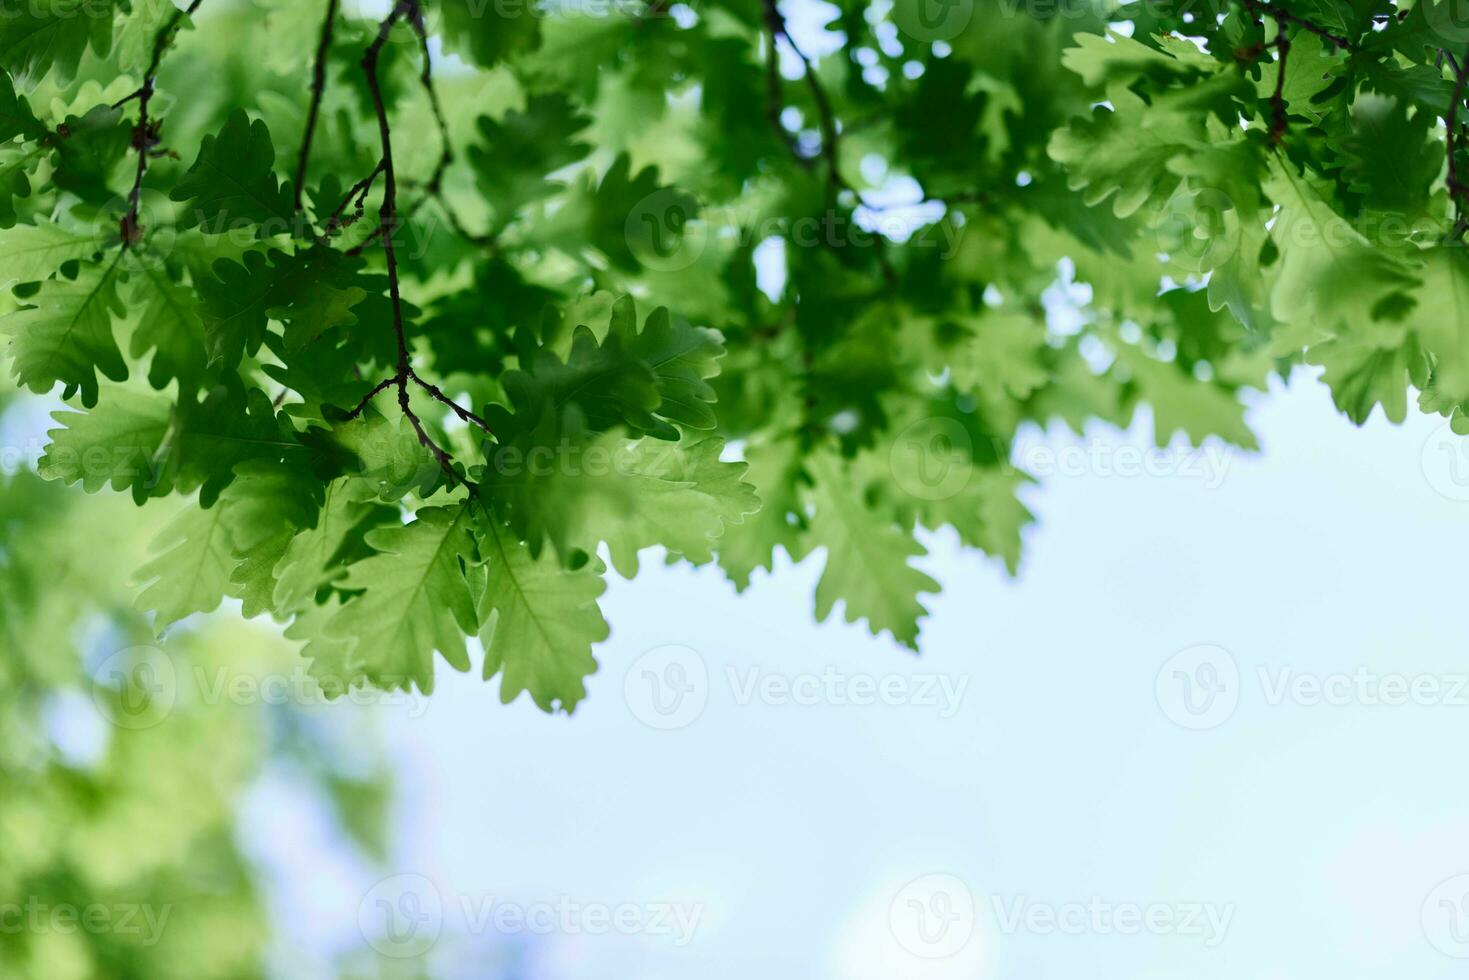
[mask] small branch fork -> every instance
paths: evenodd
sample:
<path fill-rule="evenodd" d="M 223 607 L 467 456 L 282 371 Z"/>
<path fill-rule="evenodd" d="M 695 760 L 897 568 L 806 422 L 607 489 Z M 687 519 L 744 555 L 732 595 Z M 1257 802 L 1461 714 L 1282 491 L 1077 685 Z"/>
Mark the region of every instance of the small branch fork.
<path fill-rule="evenodd" d="M 814 64 L 788 32 L 786 22 L 777 5 L 777 0 L 763 0 L 764 21 L 771 45 L 767 66 L 768 118 L 799 165 L 810 170 L 812 160 L 800 154 L 794 140 L 780 121 L 781 86 L 777 60 L 777 43 L 783 39 L 802 64 L 804 80 L 817 110 L 821 139 L 821 152 L 827 168 L 827 207 L 835 209 L 838 193 L 843 190 L 850 191 L 859 203 L 865 204 L 859 191 L 842 176 L 839 169 L 839 149 L 840 129 L 829 96 L 817 75 Z M 878 247 L 878 259 L 885 280 L 890 288 L 896 284 L 896 274 L 888 259 L 883 238 L 879 235 L 874 237 Z"/>
<path fill-rule="evenodd" d="M 422 67 L 419 77 L 421 86 L 429 102 L 440 141 L 440 155 L 428 180 L 423 183 L 423 195 L 407 209 L 406 218 L 412 218 L 430 200 L 436 200 L 454 232 L 473 245 L 488 248 L 495 246 L 496 238 L 493 234 L 480 234 L 469 231 L 443 195 L 443 182 L 449 168 L 455 162 L 456 157 L 447 122 L 433 77 L 428 32 L 423 18 L 421 6 L 415 4 L 416 10 L 408 19 L 418 39 L 421 51 Z"/>
<path fill-rule="evenodd" d="M 134 180 L 127 198 L 128 208 L 120 223 L 120 236 L 124 252 L 141 240 L 143 230 L 140 223 L 139 212 L 143 181 L 146 174 L 149 158 L 158 154 L 155 148 L 160 141 L 162 119 L 150 120 L 149 110 L 162 58 L 184 18 L 194 15 L 203 0 L 193 0 L 186 9 L 175 11 L 155 36 L 150 61 L 141 87 L 112 105 L 116 109 L 136 98 L 139 103 L 139 119 L 132 132 L 131 145 L 138 157 Z"/>
<path fill-rule="evenodd" d="M 1318 36 L 1343 50 L 1351 48 L 1351 42 L 1345 37 L 1326 30 L 1308 19 L 1294 14 L 1259 0 L 1242 0 L 1244 6 L 1251 11 L 1270 15 L 1280 25 L 1290 23 Z"/>
<path fill-rule="evenodd" d="M 374 397 L 392 386 L 397 388 L 400 409 L 413 427 L 421 445 L 428 449 L 453 484 L 461 481 L 449 454 L 434 442 L 411 407 L 408 389 L 410 380 L 453 410 L 458 417 L 488 432 L 490 427 L 483 419 L 453 402 L 438 387 L 421 379 L 411 366 L 403 315 L 397 260 L 393 239 L 398 224 L 397 179 L 392 152 L 390 123 L 378 76 L 379 57 L 395 25 L 405 19 L 423 36 L 422 13 L 418 0 L 398 0 L 380 26 L 375 39 L 365 52 L 361 62 L 377 119 L 382 155 L 378 168 L 385 182 L 379 213 L 379 236 L 383 246 L 388 275 L 393 321 L 397 344 L 397 364 L 395 373 L 381 382 L 358 404 L 349 417 L 358 417 Z M 368 187 L 377 174 L 376 170 L 365 182 Z M 423 73 L 429 74 L 427 63 Z"/>
<path fill-rule="evenodd" d="M 1447 63 L 1453 75 L 1454 85 L 1444 120 L 1446 127 L 1447 189 L 1456 211 L 1455 221 L 1448 240 L 1461 240 L 1469 229 L 1469 187 L 1460 171 L 1457 157 L 1462 141 L 1459 117 L 1469 83 L 1469 51 L 1460 59 L 1446 49 L 1439 49 L 1435 64 L 1439 70 Z M 1288 12 L 1259 0 L 1241 0 L 1246 9 L 1273 17 L 1277 25 L 1276 39 L 1239 51 L 1241 59 L 1253 58 L 1269 47 L 1275 46 L 1279 53 L 1277 82 L 1271 98 L 1272 120 L 1269 136 L 1272 145 L 1279 146 L 1288 126 L 1283 88 L 1290 43 L 1284 33 L 1285 24 L 1291 24 L 1316 35 L 1341 50 L 1350 51 L 1353 45 L 1349 39 L 1322 28 L 1308 19 Z M 1404 10 L 1395 15 L 1400 20 L 1407 14 Z M 1374 15 L 1391 20 L 1392 15 Z"/>
<path fill-rule="evenodd" d="M 1242 60 L 1252 59 L 1273 46 L 1278 52 L 1276 85 L 1270 99 L 1272 117 L 1268 138 L 1271 145 L 1277 147 L 1281 144 L 1288 128 L 1288 115 L 1284 93 L 1284 86 L 1291 43 L 1285 32 L 1286 24 L 1294 25 L 1320 37 L 1342 51 L 1351 49 L 1351 43 L 1347 38 L 1327 30 L 1307 19 L 1258 0 L 1242 0 L 1244 7 L 1252 12 L 1270 15 L 1276 22 L 1276 36 L 1272 41 L 1260 43 L 1244 49 L 1237 53 Z"/>
<path fill-rule="evenodd" d="M 364 178 L 352 187 L 329 217 L 319 241 L 325 243 L 335 231 L 354 223 L 361 218 L 365 210 L 365 201 L 378 175 L 383 172 L 384 164 L 381 159 L 376 167 Z M 354 206 L 353 214 L 344 218 L 343 215 L 350 203 Z"/>

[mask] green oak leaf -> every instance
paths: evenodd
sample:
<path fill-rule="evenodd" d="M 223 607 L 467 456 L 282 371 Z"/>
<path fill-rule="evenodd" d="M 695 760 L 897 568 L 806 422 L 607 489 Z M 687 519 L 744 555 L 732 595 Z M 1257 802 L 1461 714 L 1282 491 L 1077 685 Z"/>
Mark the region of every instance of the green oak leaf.
<path fill-rule="evenodd" d="M 537 556 L 507 527 L 492 519 L 478 523 L 480 551 L 486 566 L 486 583 L 479 601 L 480 637 L 485 648 L 484 677 L 501 674 L 500 697 L 507 704 L 527 690 L 538 707 L 549 713 L 559 707 L 569 714 L 586 695 L 583 679 L 598 669 L 590 647 L 606 639 L 610 631 L 595 602 L 605 589 L 599 562 L 593 560 L 574 570 L 567 570 L 549 550 Z"/>
<path fill-rule="evenodd" d="M 154 542 L 155 557 L 140 568 L 136 577 L 143 588 L 136 603 L 141 611 L 154 613 L 155 630 L 161 635 L 166 627 L 196 613 L 208 613 L 217 609 L 230 590 L 230 578 L 236 564 L 228 516 L 229 506 L 221 503 L 210 509 L 201 509 L 189 500 Z"/>
<path fill-rule="evenodd" d="M 92 265 L 82 267 L 76 278 L 45 281 L 26 307 L 0 319 L 0 331 L 12 337 L 8 353 L 13 359 L 12 370 L 17 382 L 43 394 L 59 383 L 65 386 L 64 398 L 78 392 L 84 405 L 96 406 L 98 398 L 97 373 L 116 382 L 128 378 L 128 370 L 113 333 L 113 320 L 124 311 L 117 289 L 117 264 L 104 267 Z"/>
<path fill-rule="evenodd" d="M 49 73 L 64 81 L 74 77 L 83 54 L 89 47 L 100 56 L 106 56 L 111 48 L 113 23 L 116 5 L 112 0 L 27 0 L 7 4 L 0 20 L 0 66 L 15 77 L 32 82 Z"/>
<path fill-rule="evenodd" d="M 482 141 L 469 148 L 468 155 L 475 168 L 476 179 L 485 198 L 494 210 L 496 225 L 503 228 L 527 205 L 556 193 L 562 185 L 547 179 L 547 175 L 584 158 L 590 150 L 590 145 L 575 141 L 575 135 L 591 124 L 591 119 L 580 112 L 574 102 L 561 93 L 535 93 L 530 96 L 523 111 L 511 109 L 498 121 L 489 116 L 481 116 L 477 124 Z"/>
<path fill-rule="evenodd" d="M 95 230 L 74 230 L 44 219 L 32 224 L 20 224 L 0 230 L 0 288 L 9 289 L 17 283 L 34 282 L 49 278 L 66 263 L 84 260 L 96 254 L 105 245 L 106 237 Z"/>
<path fill-rule="evenodd" d="M 399 527 L 373 529 L 365 539 L 376 554 L 351 566 L 341 588 L 362 593 L 344 604 L 326 626 L 327 637 L 352 641 L 347 670 L 340 664 L 324 664 L 318 659 L 316 667 L 335 671 L 338 677 L 361 677 L 383 689 L 414 687 L 431 694 L 434 684 L 434 652 L 439 652 L 452 667 L 463 672 L 469 669 L 464 636 L 476 632 L 478 621 L 465 570 L 476 558 L 469 504 L 419 509 L 412 523 Z"/>
<path fill-rule="evenodd" d="M 641 330 L 637 330 L 635 305 L 631 297 L 623 297 L 613 309 L 610 325 L 611 335 L 620 338 L 625 350 L 651 368 L 660 400 L 655 413 L 658 418 L 648 428 L 649 434 L 662 439 L 677 439 L 679 434 L 672 422 L 698 431 L 715 428 L 715 415 L 712 406 L 718 396 L 706 380 L 719 374 L 718 359 L 724 355 L 723 338 L 717 331 L 695 326 L 674 318 L 666 308 L 659 308 L 650 313 Z"/>
<path fill-rule="evenodd" d="M 826 455 L 817 455 L 805 463 L 813 481 L 810 496 L 814 506 L 810 527 L 811 544 L 827 549 L 825 565 L 816 590 L 815 607 L 817 619 L 826 620 L 838 600 L 844 604 L 847 622 L 865 620 L 874 636 L 888 630 L 897 641 L 916 650 L 920 618 L 927 613 L 918 595 L 939 592 L 939 583 L 910 564 L 910 559 L 925 554 L 925 550 L 900 528 L 866 506 L 841 461 Z"/>
<path fill-rule="evenodd" d="M 211 273 L 197 279 L 195 287 L 199 296 L 198 313 L 203 320 L 205 344 L 211 366 L 217 364 L 228 370 L 235 368 L 244 356 L 255 356 L 263 342 L 268 324 L 267 309 L 271 302 L 271 281 L 267 273 L 266 257 L 259 252 L 246 252 L 241 263 L 222 258 L 214 263 Z"/>
<path fill-rule="evenodd" d="M 336 480 L 326 486 L 324 499 L 310 526 L 293 536 L 276 565 L 273 604 L 279 610 L 299 610 L 311 602 L 319 590 L 342 579 L 346 575 L 355 552 L 363 550 L 363 537 L 369 530 L 397 517 L 396 510 L 353 499 L 347 480 Z"/>
<path fill-rule="evenodd" d="M 177 381 L 180 393 L 191 395 L 204 386 L 207 366 L 204 325 L 191 291 L 173 280 L 167 270 L 145 262 L 131 278 L 126 293 L 126 305 L 136 316 L 129 349 L 130 356 L 136 360 L 154 351 L 147 378 L 154 388 L 162 389 L 171 381 Z"/>
<path fill-rule="evenodd" d="M 274 172 L 275 152 L 267 124 L 261 120 L 251 121 L 243 109 L 233 111 L 218 134 L 203 138 L 196 160 L 171 191 L 170 198 L 185 205 L 179 226 L 185 228 L 201 226 L 210 233 L 218 234 L 245 226 L 253 226 L 257 235 L 264 237 L 290 232 L 297 226 L 290 181 L 281 182 Z"/>

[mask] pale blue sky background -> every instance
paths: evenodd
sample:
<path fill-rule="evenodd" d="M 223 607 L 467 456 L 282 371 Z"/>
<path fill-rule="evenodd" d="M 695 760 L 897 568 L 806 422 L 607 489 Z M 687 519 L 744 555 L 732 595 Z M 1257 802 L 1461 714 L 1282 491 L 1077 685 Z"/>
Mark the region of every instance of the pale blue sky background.
<path fill-rule="evenodd" d="M 371 716 L 383 726 L 399 783 L 393 851 L 386 869 L 350 857 L 310 796 L 279 771 L 263 781 L 241 819 L 241 835 L 268 871 L 282 931 L 281 977 L 317 978 L 327 960 L 382 940 L 382 907 L 426 916 L 414 941 L 443 977 L 614 980 L 1107 980 L 1469 978 L 1469 922 L 1465 881 L 1444 881 L 1469 871 L 1469 706 L 1465 563 L 1469 542 L 1468 464 L 1453 470 L 1434 417 L 1355 428 L 1335 411 L 1322 384 L 1303 373 L 1252 402 L 1262 453 L 1213 455 L 1161 475 L 1115 476 L 1115 463 L 1152 442 L 1146 419 L 1128 432 L 1032 433 L 1029 443 L 1111 462 L 1050 475 L 1026 499 L 1036 514 L 1019 580 L 939 534 L 922 566 L 941 581 L 917 658 L 855 624 L 813 624 L 811 594 L 821 557 L 779 567 L 740 598 L 716 571 L 646 564 L 635 584 L 614 579 L 602 606 L 614 630 L 575 718 L 545 717 L 526 701 L 501 707 L 494 686 L 447 670 L 428 705 L 329 710 Z M 692 936 L 473 928 L 500 905 L 529 910 L 556 903 L 653 915 L 666 903 L 698 915 Z M 963 694 L 948 704 L 740 703 L 750 671 L 779 680 L 825 672 Z M 1177 929 L 1130 935 L 1084 922 L 1074 935 L 1006 923 L 1013 911 L 1064 914 L 1084 905 L 1170 915 Z M 1360 671 L 1437 685 L 1423 703 L 1385 705 L 1331 680 Z M 674 680 L 673 666 L 696 686 L 671 731 L 650 726 L 647 671 Z M 1279 682 L 1303 679 L 1347 691 L 1344 705 L 1275 694 Z M 1178 674 L 1221 684 L 1209 713 L 1189 710 Z M 18 446 L 45 418 L 11 418 L 5 444 Z M 793 32 L 815 53 L 808 8 L 791 7 Z"/>
<path fill-rule="evenodd" d="M 435 961 L 451 976 L 634 978 L 1130 978 L 1465 977 L 1469 964 L 1437 950 L 1423 928 L 1460 953 L 1434 886 L 1469 867 L 1469 790 L 1463 778 L 1469 691 L 1453 690 L 1467 671 L 1462 554 L 1469 554 L 1469 504 L 1448 499 L 1432 418 L 1354 428 L 1335 412 L 1322 385 L 1303 373 L 1250 410 L 1264 452 L 1234 455 L 1217 487 L 1199 476 L 1052 476 L 1028 497 L 1037 516 L 1019 581 L 940 534 L 923 566 L 943 582 L 916 658 L 858 626 L 812 623 L 810 593 L 819 559 L 763 577 L 740 599 L 716 572 L 647 565 L 635 584 L 615 580 L 603 605 L 615 631 L 575 718 L 545 717 L 524 701 L 504 708 L 478 678 L 448 673 L 422 718 L 382 707 L 402 786 L 392 872 L 427 877 L 443 907 Z M 287 794 L 267 788 L 246 824 L 283 879 L 281 899 L 293 931 L 317 948 L 360 946 L 358 905 L 384 873 L 342 862 Z M 674 935 L 460 934 L 486 902 L 529 905 L 561 898 L 582 906 L 671 902 L 703 907 L 692 941 L 678 947 Z M 941 675 L 967 685 L 956 713 L 915 704 L 741 704 L 725 669 L 791 676 L 832 666 L 846 675 Z M 1162 907 L 1181 919 L 1197 904 L 1228 918 L 1221 942 L 1211 934 L 1126 935 L 1088 927 L 1079 936 L 1002 926 L 1018 902 L 1057 908 L 1092 901 Z M 1162 705 L 1154 683 L 1170 656 L 1201 643 L 1222 646 L 1239 670 L 1233 715 L 1209 730 L 1183 728 L 1167 670 Z M 673 643 L 694 650 L 709 672 L 707 705 L 685 728 L 660 731 L 643 723 L 639 656 Z M 1280 676 L 1324 678 L 1361 669 L 1437 680 L 1440 704 L 1325 704 L 1272 696 Z M 911 953 L 906 883 L 935 872 L 961 880 L 975 911 L 951 924 L 969 938 L 954 956 L 929 961 Z M 1147 446 L 1146 425 L 1123 435 L 1098 427 L 1091 444 Z M 1051 448 L 1081 443 L 1053 431 Z"/>

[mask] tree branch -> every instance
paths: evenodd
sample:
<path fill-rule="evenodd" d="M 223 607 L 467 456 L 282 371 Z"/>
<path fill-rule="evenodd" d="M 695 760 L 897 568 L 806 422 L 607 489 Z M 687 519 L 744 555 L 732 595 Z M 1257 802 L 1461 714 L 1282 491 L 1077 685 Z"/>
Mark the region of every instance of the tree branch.
<path fill-rule="evenodd" d="M 364 210 L 366 197 L 376 178 L 385 169 L 382 159 L 372 171 L 350 189 L 326 222 L 320 241 L 324 241 L 340 228 L 353 223 L 360 218 Z M 355 197 L 356 201 L 354 215 L 350 218 L 343 221 L 341 216 Z"/>
<path fill-rule="evenodd" d="M 327 9 L 316 53 L 311 97 L 295 174 L 294 205 L 296 212 L 302 211 L 305 178 L 321 104 L 326 86 L 326 64 L 333 35 L 339 0 L 327 0 Z"/>
<path fill-rule="evenodd" d="M 778 67 L 777 46 L 776 34 L 772 30 L 768 35 L 770 43 L 770 50 L 766 65 L 767 107 L 767 117 L 772 127 L 785 145 L 789 153 L 798 164 L 809 170 L 814 162 L 800 153 L 795 137 L 787 131 L 781 120 L 782 103 L 781 84 Z M 769 20 L 767 13 L 767 25 Z"/>
<path fill-rule="evenodd" d="M 398 0 L 379 27 L 378 34 L 363 56 L 362 63 L 377 120 L 382 152 L 383 196 L 379 212 L 379 229 L 387 267 L 392 314 L 397 346 L 397 370 L 390 383 L 397 386 L 400 409 L 413 426 L 420 443 L 430 451 L 453 485 L 459 478 L 447 453 L 433 441 L 410 405 L 408 383 L 412 375 L 404 321 L 397 260 L 393 240 L 398 225 L 397 206 L 397 178 L 392 154 L 391 127 L 378 76 L 378 63 L 381 52 L 397 22 L 405 17 L 412 21 L 422 17 L 417 0 Z"/>
<path fill-rule="evenodd" d="M 371 389 L 347 415 L 347 419 L 356 419 L 362 414 L 373 399 L 383 391 L 397 383 L 396 375 L 384 380 Z"/>
<path fill-rule="evenodd" d="M 1290 43 L 1283 32 L 1283 25 L 1278 25 L 1279 33 L 1274 43 L 1278 53 L 1277 65 L 1278 69 L 1276 85 L 1271 97 L 1272 113 L 1273 118 L 1268 136 L 1269 142 L 1274 146 L 1279 146 L 1288 128 L 1288 114 L 1283 89 L 1286 75 L 1287 59 L 1290 49 Z"/>
<path fill-rule="evenodd" d="M 152 150 L 158 144 L 162 120 L 149 121 L 149 110 L 162 58 L 183 19 L 195 13 L 203 0 L 192 0 L 187 9 L 175 11 L 155 36 L 151 57 L 142 85 L 134 92 L 115 103 L 113 107 L 118 108 L 135 98 L 139 100 L 139 119 L 132 132 L 131 145 L 138 157 L 134 180 L 128 196 L 128 208 L 120 223 L 120 235 L 124 251 L 142 239 L 142 229 L 138 218 L 143 182 Z"/>
<path fill-rule="evenodd" d="M 776 45 L 782 38 L 801 62 L 805 81 L 816 105 L 821 136 L 821 152 L 827 163 L 829 197 L 834 199 L 837 190 L 848 187 L 838 171 L 838 146 L 839 131 L 830 102 L 820 81 L 816 76 L 813 64 L 788 33 L 785 21 L 774 0 L 763 0 L 764 17 L 771 44 L 767 84 L 773 87 L 772 93 L 779 102 L 779 79 L 776 67 L 777 56 Z M 779 124 L 778 107 L 775 113 L 775 122 Z M 804 164 L 810 162 L 796 154 Z"/>
<path fill-rule="evenodd" d="M 1242 0 L 1244 6 L 1253 11 L 1269 14 L 1278 24 L 1291 23 L 1318 36 L 1344 50 L 1350 49 L 1351 43 L 1347 38 L 1333 33 L 1321 27 L 1310 20 L 1258 0 Z"/>
<path fill-rule="evenodd" d="M 433 397 L 447 406 L 464 422 L 474 424 L 487 433 L 492 431 L 487 421 L 471 411 L 465 409 L 444 394 L 440 388 L 424 380 L 415 372 L 410 369 L 410 379 L 420 386 Z"/>
<path fill-rule="evenodd" d="M 803 66 L 803 76 L 816 107 L 821 135 L 821 152 L 827 167 L 827 207 L 835 211 L 839 191 L 848 190 L 861 205 L 866 206 L 860 192 L 841 176 L 839 168 L 839 148 L 840 128 L 830 99 L 815 70 L 815 66 L 789 34 L 785 20 L 777 6 L 777 0 L 763 0 L 764 20 L 771 43 L 767 79 L 771 100 L 770 116 L 779 133 L 787 136 L 779 118 L 780 82 L 776 66 L 778 41 L 784 39 Z M 876 244 L 879 267 L 889 288 L 896 286 L 897 278 L 886 252 L 886 241 L 880 233 L 872 238 Z M 793 141 L 787 140 L 787 147 L 803 166 L 810 167 L 810 161 L 800 155 Z"/>
<path fill-rule="evenodd" d="M 440 154 L 433 172 L 424 186 L 424 195 L 408 208 L 407 217 L 411 218 L 431 199 L 437 200 L 452 229 L 471 244 L 483 247 L 493 247 L 497 241 L 493 234 L 477 234 L 468 230 L 443 194 L 443 180 L 456 157 L 447 122 L 433 77 L 431 55 L 427 32 L 420 9 L 417 16 L 410 19 L 420 43 L 422 65 L 420 75 L 420 83 L 429 101 L 440 140 Z"/>

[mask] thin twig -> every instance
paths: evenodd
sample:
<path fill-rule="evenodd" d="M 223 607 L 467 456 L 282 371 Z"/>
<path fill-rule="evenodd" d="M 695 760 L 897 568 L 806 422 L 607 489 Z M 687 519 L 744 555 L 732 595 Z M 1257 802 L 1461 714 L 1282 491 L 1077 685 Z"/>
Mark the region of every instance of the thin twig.
<path fill-rule="evenodd" d="M 420 43 L 422 63 L 420 81 L 430 103 L 431 111 L 436 123 L 441 145 L 439 158 L 426 187 L 427 194 L 431 196 L 439 194 L 445 174 L 455 158 L 447 123 L 432 75 L 432 63 L 427 31 L 423 21 L 421 9 L 416 10 L 411 22 Z"/>
<path fill-rule="evenodd" d="M 413 377 L 403 315 L 399 277 L 393 237 L 397 227 L 397 180 L 391 146 L 391 126 L 377 71 L 380 54 L 397 22 L 405 18 L 414 23 L 422 16 L 417 0 L 398 0 L 380 26 L 377 36 L 364 54 L 362 64 L 377 119 L 382 152 L 383 196 L 379 211 L 379 232 L 383 245 L 389 283 L 389 290 L 397 348 L 397 369 L 389 384 L 397 386 L 400 409 L 413 427 L 420 443 L 429 450 L 449 479 L 451 485 L 460 481 L 449 454 L 434 442 L 411 407 L 407 383 Z"/>
<path fill-rule="evenodd" d="M 1270 99 L 1272 114 L 1268 137 L 1271 146 L 1279 147 L 1288 129 L 1288 112 L 1284 91 L 1288 59 L 1292 44 L 1285 31 L 1286 24 L 1293 24 L 1318 36 L 1342 50 L 1349 50 L 1352 46 L 1349 39 L 1326 30 L 1308 19 L 1257 0 L 1242 0 L 1246 9 L 1271 16 L 1277 26 L 1275 39 L 1258 43 L 1238 50 L 1235 55 L 1242 60 L 1252 60 L 1273 46 L 1277 51 L 1277 79 Z M 1260 30 L 1264 30 L 1264 24 L 1259 22 Z"/>
<path fill-rule="evenodd" d="M 377 176 L 383 172 L 384 165 L 381 159 L 373 170 L 364 178 L 350 188 L 340 203 L 328 218 L 320 240 L 324 241 L 340 228 L 353 223 L 361 217 L 365 207 L 365 200 Z M 342 215 L 355 198 L 354 216 L 350 219 L 342 220 Z"/>
<path fill-rule="evenodd" d="M 1290 43 L 1283 32 L 1283 25 L 1278 24 L 1276 28 L 1280 31 L 1274 43 L 1278 53 L 1278 70 L 1276 83 L 1271 99 L 1273 117 L 1268 139 L 1272 146 L 1279 146 L 1288 128 L 1288 115 L 1284 93 L 1284 84 L 1286 76 L 1287 59 L 1290 49 Z"/>
<path fill-rule="evenodd" d="M 836 191 L 846 186 L 838 168 L 838 146 L 839 130 L 830 102 L 820 81 L 816 76 L 814 65 L 789 34 L 783 15 L 779 11 L 775 0 L 763 0 L 764 18 L 771 41 L 770 64 L 774 65 L 777 58 L 776 46 L 778 41 L 783 39 L 803 66 L 803 77 L 816 105 L 821 136 L 821 152 L 827 163 L 829 197 L 834 199 Z M 778 102 L 779 80 L 776 74 L 774 94 Z M 771 77 L 768 73 L 766 85 L 771 85 Z"/>
<path fill-rule="evenodd" d="M 359 418 L 373 399 L 383 391 L 397 383 L 397 376 L 391 376 L 378 384 L 368 392 L 347 416 L 349 420 Z"/>
<path fill-rule="evenodd" d="M 786 134 L 779 121 L 780 84 L 775 68 L 778 41 L 783 39 L 802 64 L 804 80 L 816 106 L 821 136 L 821 152 L 827 167 L 827 207 L 835 212 L 840 191 L 847 190 L 865 207 L 861 193 L 842 176 L 839 167 L 839 140 L 841 131 L 830 99 L 816 72 L 815 66 L 790 35 L 784 18 L 778 9 L 776 0 L 763 0 L 764 19 L 771 44 L 767 78 L 771 101 L 770 115 L 779 132 Z M 875 238 L 879 266 L 888 288 L 896 287 L 897 276 L 887 256 L 885 239 L 879 233 Z M 809 167 L 810 162 L 799 154 L 793 142 L 787 140 L 788 147 L 799 162 Z"/>
<path fill-rule="evenodd" d="M 163 56 L 183 19 L 193 15 L 203 0 L 192 0 L 187 9 L 175 11 L 155 36 L 151 58 L 141 86 L 112 106 L 118 108 L 135 98 L 139 101 L 139 119 L 132 132 L 131 145 L 138 157 L 133 184 L 128 195 L 128 209 L 120 223 L 120 234 L 123 251 L 141 240 L 142 232 L 139 215 L 142 187 L 151 151 L 159 143 L 162 120 L 149 121 L 149 110 Z"/>
<path fill-rule="evenodd" d="M 1291 23 L 1314 34 L 1344 50 L 1351 48 L 1351 42 L 1345 37 L 1333 33 L 1321 27 L 1310 20 L 1258 0 L 1242 0 L 1245 7 L 1253 11 L 1267 13 L 1279 23 Z"/>
<path fill-rule="evenodd" d="M 813 166 L 814 161 L 800 153 L 796 139 L 785 127 L 781 119 L 782 109 L 782 89 L 778 66 L 776 33 L 772 30 L 769 35 L 770 50 L 766 62 L 767 118 L 795 161 L 804 168 L 809 169 Z M 767 25 L 770 19 L 767 12 Z"/>
<path fill-rule="evenodd" d="M 428 99 L 440 141 L 440 153 L 434 169 L 424 187 L 424 195 L 407 208 L 406 217 L 411 220 L 429 200 L 436 200 L 453 230 L 472 244 L 482 247 L 494 247 L 497 238 L 492 234 L 476 234 L 467 229 L 444 195 L 443 182 L 449 168 L 456 159 L 447 121 L 433 77 L 431 53 L 426 29 L 420 8 L 417 15 L 411 18 L 411 23 L 419 39 L 422 62 L 420 83 Z"/>
<path fill-rule="evenodd" d="M 311 97 L 302 141 L 299 152 L 295 175 L 294 206 L 296 212 L 301 212 L 306 174 L 319 113 L 326 86 L 326 65 L 333 34 L 339 0 L 327 0 L 327 9 L 316 53 Z"/>
<path fill-rule="evenodd" d="M 410 369 L 410 378 L 437 400 L 449 407 L 462 421 L 476 425 L 487 433 L 492 431 L 487 421 L 473 412 L 463 408 L 443 393 L 439 387 L 424 380 L 415 372 Z"/>

